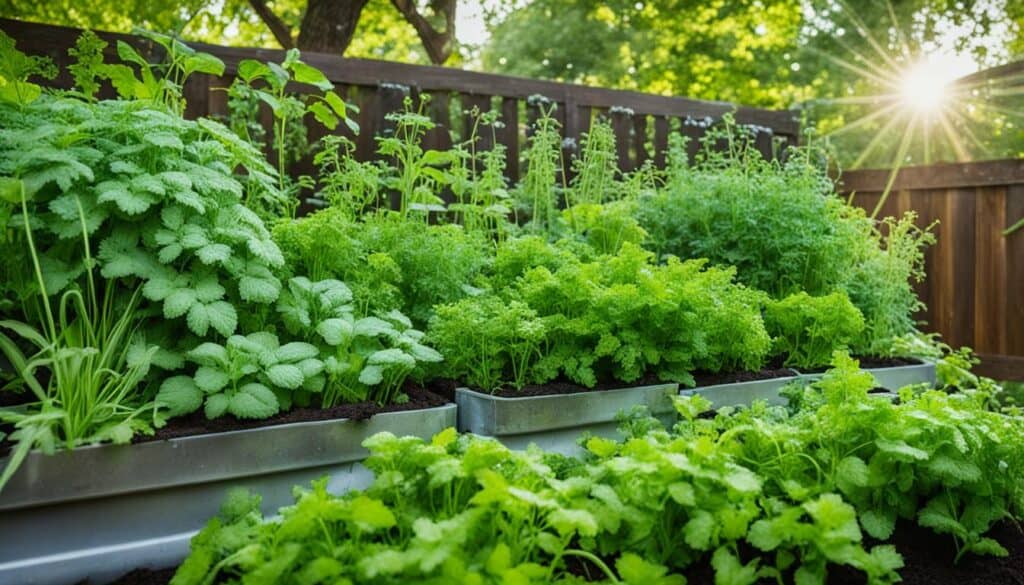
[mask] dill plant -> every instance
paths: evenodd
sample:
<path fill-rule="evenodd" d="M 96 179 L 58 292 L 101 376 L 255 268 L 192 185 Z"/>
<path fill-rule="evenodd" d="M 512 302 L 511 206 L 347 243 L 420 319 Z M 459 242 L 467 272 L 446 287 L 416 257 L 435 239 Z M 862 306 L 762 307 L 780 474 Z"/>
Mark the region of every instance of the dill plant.
<path fill-rule="evenodd" d="M 723 126 L 708 131 L 702 153 L 692 166 L 686 159 L 684 140 L 672 136 L 664 189 L 639 197 L 636 214 L 640 225 L 647 233 L 646 245 L 662 257 L 707 258 L 715 264 L 736 266 L 738 280 L 778 299 L 803 292 L 816 298 L 844 291 L 864 317 L 864 333 L 849 344 L 853 350 L 874 355 L 888 355 L 896 338 L 917 330 L 913 314 L 921 307 L 911 284 L 922 277 L 923 249 L 934 240 L 928 231 L 913 227 L 914 217 L 885 220 L 880 226 L 836 196 L 822 156 L 813 144 L 790 150 L 785 161 L 767 160 L 753 147 L 752 137 L 727 117 Z"/>

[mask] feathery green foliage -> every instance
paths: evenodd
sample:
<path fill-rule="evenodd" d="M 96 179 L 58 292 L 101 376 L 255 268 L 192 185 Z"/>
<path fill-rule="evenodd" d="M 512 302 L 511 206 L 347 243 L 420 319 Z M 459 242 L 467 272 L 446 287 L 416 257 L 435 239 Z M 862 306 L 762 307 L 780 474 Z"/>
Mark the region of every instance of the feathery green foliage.
<path fill-rule="evenodd" d="M 633 382 L 650 373 L 664 380 L 692 383 L 692 370 L 758 369 L 763 362 L 771 344 L 760 316 L 761 293 L 733 284 L 733 271 L 706 267 L 704 262 L 670 259 L 666 265 L 654 265 L 653 255 L 628 242 L 617 253 L 586 262 L 535 237 L 516 244 L 522 255 L 498 254 L 494 291 L 439 308 L 429 330 L 430 339 L 448 359 L 444 373 L 490 391 L 506 383 L 520 389 L 524 383 L 545 383 L 561 376 L 590 388 L 603 381 Z"/>

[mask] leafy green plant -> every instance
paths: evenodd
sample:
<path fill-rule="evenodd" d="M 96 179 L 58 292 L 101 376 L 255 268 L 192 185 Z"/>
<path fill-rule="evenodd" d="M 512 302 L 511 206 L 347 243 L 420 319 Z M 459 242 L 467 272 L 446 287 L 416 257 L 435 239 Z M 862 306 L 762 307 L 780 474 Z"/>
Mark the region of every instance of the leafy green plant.
<path fill-rule="evenodd" d="M 237 77 L 228 91 L 231 102 L 237 108 L 232 113 L 231 128 L 252 143 L 262 137 L 251 132 L 255 127 L 257 133 L 262 133 L 262 127 L 253 121 L 258 117 L 258 108 L 254 106 L 261 102 L 269 106 L 274 118 L 272 145 L 277 161 L 278 189 L 297 195 L 297 189 L 311 184 L 308 179 L 289 184 L 288 167 L 308 153 L 309 147 L 304 120 L 309 113 L 326 128 L 332 131 L 342 122 L 354 133 L 358 133 L 358 124 L 348 114 L 358 112 L 358 108 L 346 103 L 334 90 L 334 86 L 321 71 L 303 62 L 298 49 L 290 49 L 281 63 L 264 63 L 250 59 L 240 60 L 237 69 Z M 290 82 L 311 86 L 322 92 L 299 95 L 287 92 Z M 283 210 L 293 214 L 294 207 Z"/>
<path fill-rule="evenodd" d="M 334 406 L 343 401 L 359 401 L 372 400 L 383 405 L 402 399 L 401 390 L 406 379 L 413 371 L 427 363 L 440 362 L 442 358 L 438 352 L 422 343 L 423 333 L 414 329 L 408 318 L 395 310 L 376 316 L 355 319 L 352 304 L 352 293 L 344 283 L 334 280 L 312 282 L 302 276 L 289 280 L 288 290 L 278 303 L 278 309 L 289 332 L 317 345 L 324 364 L 326 379 L 321 404 L 326 407 Z"/>
<path fill-rule="evenodd" d="M 894 355 L 897 350 L 896 342 L 899 338 L 915 331 L 918 323 L 913 316 L 925 306 L 914 291 L 914 284 L 924 280 L 924 252 L 927 246 L 935 242 L 935 236 L 930 230 L 932 226 L 922 229 L 916 225 L 916 214 L 909 212 L 901 218 L 885 218 L 879 227 L 865 234 L 863 240 L 866 245 L 853 249 L 857 261 L 847 274 L 840 286 L 865 316 L 865 333 L 851 346 L 856 352 L 873 355 Z"/>
<path fill-rule="evenodd" d="M 537 107 L 539 115 L 528 138 L 528 145 L 524 152 L 525 162 L 525 174 L 514 192 L 517 208 L 524 210 L 529 219 L 523 228 L 530 233 L 541 233 L 555 229 L 559 202 L 559 186 L 564 190 L 564 175 L 559 178 L 563 167 L 562 160 L 560 125 L 553 115 L 557 104 L 542 96 L 534 95 L 529 98 L 529 103 Z"/>
<path fill-rule="evenodd" d="M 527 238 L 523 242 L 509 241 L 510 254 L 499 250 L 495 265 L 493 295 L 474 296 L 456 304 L 438 308 L 429 330 L 448 358 L 446 375 L 457 378 L 469 375 L 492 391 L 506 382 L 517 388 L 526 383 L 545 383 L 561 376 L 589 388 L 601 381 L 633 382 L 649 374 L 664 380 L 692 383 L 692 372 L 701 369 L 715 371 L 741 368 L 758 369 L 770 346 L 759 311 L 762 295 L 734 284 L 732 270 L 704 269 L 704 262 L 671 260 L 664 266 L 654 265 L 653 255 L 628 242 L 613 256 L 598 256 L 588 263 L 538 238 Z"/>
<path fill-rule="evenodd" d="M 597 119 L 591 125 L 589 131 L 583 137 L 581 154 L 572 164 L 574 176 L 569 188 L 567 199 L 569 204 L 601 204 L 616 197 L 615 189 L 617 185 L 618 163 L 615 145 L 615 134 L 607 120 Z"/>
<path fill-rule="evenodd" d="M 813 297 L 802 291 L 777 301 L 769 300 L 766 307 L 764 317 L 766 329 L 773 339 L 773 351 L 785 358 L 784 365 L 809 369 L 830 364 L 834 350 L 846 349 L 859 338 L 864 328 L 864 320 L 860 312 L 841 291 L 820 297 Z"/>
<path fill-rule="evenodd" d="M 531 368 L 541 356 L 546 334 L 544 322 L 523 302 L 515 300 L 507 302 L 496 296 L 487 295 L 468 298 L 453 304 L 440 305 L 430 327 L 430 340 L 446 357 L 444 372 L 477 388 L 494 391 L 506 383 L 518 390 L 527 384 Z"/>
<path fill-rule="evenodd" d="M 69 449 L 80 445 L 109 441 L 126 444 L 137 431 L 150 432 L 164 421 L 156 413 L 153 403 L 144 400 L 141 387 L 158 348 L 147 346 L 135 335 L 141 320 L 138 311 L 139 291 L 135 290 L 125 302 L 109 284 L 101 294 L 94 278 L 84 214 L 78 203 L 86 282 L 84 290 L 74 285 L 60 295 L 55 310 L 52 304 L 30 221 L 20 221 L 38 291 L 39 327 L 13 319 L 0 320 L 0 329 L 14 333 L 14 338 L 0 331 L 0 350 L 34 398 L 21 409 L 0 409 L 0 422 L 14 426 L 9 439 L 17 442 L 0 477 L 0 490 L 11 477 L 32 448 L 52 454 L 60 444 Z M 23 181 L 4 178 L 0 180 L 0 205 L 20 204 L 22 218 L 28 217 L 29 196 Z M 32 348 L 27 356 L 21 348 L 26 344 Z"/>
<path fill-rule="evenodd" d="M 383 190 L 383 179 L 385 168 L 377 162 L 355 160 L 354 156 L 355 144 L 344 136 L 328 135 L 322 138 L 319 152 L 313 157 L 319 171 L 320 195 L 332 208 L 342 211 L 349 220 L 355 220 L 364 212 L 379 205 Z"/>
<path fill-rule="evenodd" d="M 385 177 L 385 184 L 399 193 L 398 215 L 405 221 L 412 211 L 415 216 L 424 218 L 424 223 L 430 212 L 442 212 L 447 208 L 438 194 L 439 188 L 446 183 L 445 173 L 438 167 L 452 162 L 453 154 L 447 151 L 424 150 L 421 145 L 424 134 L 437 126 L 424 112 L 429 99 L 422 95 L 414 111 L 412 98 L 407 96 L 403 101 L 403 111 L 387 113 L 386 119 L 395 124 L 394 135 L 377 136 L 378 154 L 387 157 L 393 157 L 394 163 L 393 172 Z"/>
<path fill-rule="evenodd" d="M 455 219 L 468 231 L 477 232 L 497 240 L 504 238 L 512 230 L 508 219 L 513 210 L 509 207 L 511 196 L 506 188 L 505 169 L 505 145 L 497 142 L 496 131 L 503 124 L 497 120 L 499 112 L 495 109 L 484 113 L 475 107 L 468 113 L 473 122 L 468 138 L 451 149 L 452 160 L 446 172 L 446 181 L 456 200 L 447 209 L 455 214 Z M 490 149 L 478 150 L 480 132 L 491 132 Z"/>
<path fill-rule="evenodd" d="M 0 107 L 3 139 L 0 174 L 23 181 L 29 203 L 24 213 L 11 219 L 16 223 L 31 222 L 36 232 L 35 242 L 48 294 L 57 295 L 84 277 L 86 264 L 95 263 L 104 278 L 119 283 L 115 290 L 142 288 L 141 314 L 147 315 L 152 302 L 169 322 L 183 317 L 177 338 L 182 346 L 191 343 L 185 332 L 201 337 L 234 334 L 240 305 L 273 303 L 280 286 L 274 273 L 284 259 L 258 216 L 242 203 L 279 199 L 274 172 L 257 151 L 218 124 L 206 120 L 186 121 L 156 94 L 143 93 L 146 99 L 91 102 L 78 94 L 44 96 L 19 108 Z M 30 304 L 42 292 L 23 268 L 29 265 L 23 240 L 15 236 L 0 244 L 10 261 L 4 280 L 29 317 L 36 312 Z M 163 70 L 174 75 L 170 80 L 141 65 L 142 85 L 175 94 L 171 85 L 208 61 L 184 51 L 168 40 L 177 60 Z M 79 45 L 81 59 L 100 50 L 103 46 L 88 38 Z M 92 56 L 82 66 L 98 75 L 107 73 Z M 72 245 L 84 233 L 90 246 Z M 248 172 L 245 177 L 232 175 L 236 166 Z M 179 363 L 180 359 L 167 358 L 160 365 Z M 86 79 L 86 72 L 79 70 L 75 78 Z"/>
<path fill-rule="evenodd" d="M 206 342 L 187 353 L 187 358 L 199 366 L 192 377 L 176 376 L 168 378 L 163 382 L 157 395 L 157 401 L 166 406 L 170 416 L 178 416 L 192 412 L 203 406 L 206 418 L 213 419 L 228 413 L 243 419 L 267 418 L 291 406 L 292 399 L 290 391 L 320 392 L 324 387 L 324 363 L 317 359 L 319 352 L 315 346 L 300 342 L 292 342 L 282 345 L 273 333 L 259 332 L 244 336 L 232 335 L 224 345 Z"/>

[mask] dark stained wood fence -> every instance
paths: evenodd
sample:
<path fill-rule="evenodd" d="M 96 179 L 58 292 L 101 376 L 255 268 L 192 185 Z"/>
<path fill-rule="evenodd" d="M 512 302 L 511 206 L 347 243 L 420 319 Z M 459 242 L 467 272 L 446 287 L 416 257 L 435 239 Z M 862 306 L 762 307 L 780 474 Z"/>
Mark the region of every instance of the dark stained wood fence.
<path fill-rule="evenodd" d="M 983 359 L 983 372 L 998 379 L 1024 380 L 1024 228 L 1006 237 L 1001 232 L 1024 216 L 1024 160 L 999 161 L 907 167 L 901 170 L 879 216 L 900 215 L 909 210 L 917 211 L 921 227 L 938 220 L 937 243 L 927 254 L 927 279 L 919 289 L 920 298 L 929 306 L 920 317 L 929 323 L 928 330 L 939 332 L 951 346 L 971 346 Z M 870 211 L 877 205 L 889 175 L 889 170 L 860 170 L 843 173 L 840 191 L 855 193 L 853 203 Z"/>
<path fill-rule="evenodd" d="M 755 143 L 766 155 L 798 140 L 799 124 L 793 112 L 756 109 L 729 104 L 466 71 L 452 68 L 410 65 L 383 61 L 344 58 L 329 54 L 303 53 L 303 60 L 323 71 L 346 100 L 360 107 L 356 157 L 366 160 L 375 157 L 375 136 L 388 130 L 387 113 L 401 109 L 404 96 L 431 95 L 429 114 L 440 127 L 425 138 L 427 148 L 445 148 L 466 137 L 467 114 L 474 105 L 485 111 L 498 108 L 503 125 L 495 139 L 507 147 L 509 179 L 519 179 L 520 158 L 529 124 L 538 115 L 537 106 L 529 103 L 530 96 L 541 95 L 558 104 L 555 116 L 562 125 L 566 160 L 577 153 L 582 135 L 587 131 L 594 116 L 607 115 L 615 129 L 620 167 L 628 172 L 649 158 L 662 164 L 670 132 L 680 132 L 692 138 L 692 149 L 704 131 L 704 121 L 719 119 L 724 113 L 734 111 L 737 122 L 752 126 L 758 133 Z M 231 84 L 238 62 L 244 59 L 281 62 L 285 52 L 278 50 L 239 48 L 190 43 L 195 48 L 217 56 L 226 63 L 225 76 L 194 75 L 184 87 L 189 106 L 186 115 L 191 117 L 227 114 L 226 92 L 220 91 Z M 72 46 L 80 31 L 70 28 L 0 19 L 0 28 L 16 40 L 18 49 L 30 54 L 47 55 L 62 68 L 68 62 L 67 49 Z M 100 32 L 109 41 L 121 39 L 147 50 L 147 43 L 136 37 Z M 53 84 L 59 87 L 69 87 L 72 79 L 64 72 Z M 311 125 L 310 139 L 321 137 L 323 130 Z M 112 43 L 108 49 L 111 61 L 117 57 Z"/>

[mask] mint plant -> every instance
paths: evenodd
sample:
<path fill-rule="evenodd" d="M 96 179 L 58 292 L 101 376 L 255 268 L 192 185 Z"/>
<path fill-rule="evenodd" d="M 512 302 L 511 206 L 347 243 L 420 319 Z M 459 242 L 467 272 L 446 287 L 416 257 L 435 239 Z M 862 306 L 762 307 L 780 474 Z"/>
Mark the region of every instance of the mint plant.
<path fill-rule="evenodd" d="M 301 342 L 280 343 L 277 337 L 271 333 L 259 332 L 245 336 L 233 335 L 222 345 L 210 342 L 204 343 L 187 353 L 187 359 L 199 366 L 192 377 L 178 376 L 165 379 L 157 395 L 157 401 L 166 406 L 171 417 L 191 413 L 202 406 L 206 417 L 212 419 L 228 413 L 243 419 L 267 418 L 292 405 L 291 391 L 320 392 L 324 384 L 324 363 L 318 359 L 319 352 L 315 346 Z"/>
<path fill-rule="evenodd" d="M 86 94 L 46 95 L 22 107 L 0 107 L 3 141 L 0 174 L 23 181 L 28 199 L 27 215 L 15 215 L 14 222 L 38 221 L 36 245 L 50 295 L 56 295 L 82 277 L 87 251 L 68 245 L 73 238 L 88 237 L 101 275 L 132 290 L 140 286 L 145 300 L 159 305 L 166 320 L 180 320 L 181 330 L 201 338 L 213 334 L 226 337 L 235 332 L 240 305 L 273 303 L 279 286 L 275 274 L 285 261 L 259 217 L 242 202 L 280 198 L 273 172 L 260 153 L 216 123 L 206 120 L 184 121 L 176 111 L 173 85 L 193 71 L 207 71 L 209 59 L 178 47 L 173 40 L 156 37 L 169 45 L 171 64 L 153 69 L 139 64 L 139 86 L 165 92 L 163 97 L 147 93 L 145 99 L 93 102 L 79 98 Z M 23 243 L 16 238 L 2 244 L 12 263 L 10 282 L 15 283 L 14 297 L 29 305 L 39 292 L 16 266 L 27 266 Z M 83 81 L 90 70 L 96 75 L 122 75 L 97 62 L 95 55 L 103 45 L 86 37 L 79 56 L 91 55 L 76 77 Z M 233 175 L 235 167 L 248 171 L 245 178 Z M 257 291 L 253 276 L 261 280 Z M 173 77 L 159 77 L 160 70 Z"/>

